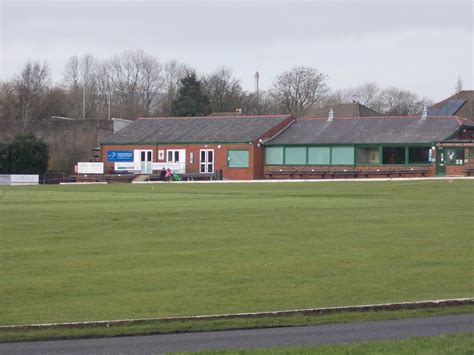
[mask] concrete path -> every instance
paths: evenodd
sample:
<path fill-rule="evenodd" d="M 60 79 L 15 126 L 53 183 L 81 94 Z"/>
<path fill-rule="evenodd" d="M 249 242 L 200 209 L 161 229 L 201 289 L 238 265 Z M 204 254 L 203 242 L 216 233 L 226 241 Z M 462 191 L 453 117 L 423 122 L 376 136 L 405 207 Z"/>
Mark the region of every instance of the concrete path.
<path fill-rule="evenodd" d="M 0 344 L 0 354 L 153 354 L 178 351 L 191 351 L 206 350 L 268 348 L 278 346 L 304 346 L 318 344 L 334 344 L 373 340 L 403 339 L 408 337 L 427 336 L 464 332 L 474 332 L 474 314 L 459 315 L 365 322 L 361 323 L 333 324 L 315 326 L 260 329 L 176 334 L 91 339 L 16 343 Z"/>

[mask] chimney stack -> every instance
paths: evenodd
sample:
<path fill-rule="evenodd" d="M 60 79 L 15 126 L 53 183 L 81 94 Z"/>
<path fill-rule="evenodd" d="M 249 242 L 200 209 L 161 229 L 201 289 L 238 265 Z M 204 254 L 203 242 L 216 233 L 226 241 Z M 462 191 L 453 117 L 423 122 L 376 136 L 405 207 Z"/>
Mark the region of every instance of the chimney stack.
<path fill-rule="evenodd" d="M 422 119 L 426 119 L 428 116 L 428 111 L 426 106 L 424 102 L 422 102 L 422 113 L 421 117 Z"/>
<path fill-rule="evenodd" d="M 334 117 L 334 111 L 332 107 L 331 106 L 331 110 L 329 112 L 328 121 L 333 121 Z"/>

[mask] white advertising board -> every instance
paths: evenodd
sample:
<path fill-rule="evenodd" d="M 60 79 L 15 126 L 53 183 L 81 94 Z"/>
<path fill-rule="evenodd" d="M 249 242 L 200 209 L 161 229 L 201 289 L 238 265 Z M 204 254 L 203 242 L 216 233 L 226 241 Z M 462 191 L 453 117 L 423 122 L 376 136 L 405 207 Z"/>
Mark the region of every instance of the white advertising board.
<path fill-rule="evenodd" d="M 78 162 L 77 165 L 77 173 L 80 174 L 103 174 L 104 172 L 104 164 L 101 162 Z"/>
<path fill-rule="evenodd" d="M 0 185 L 38 185 L 39 183 L 39 175 L 27 174 L 29 175 L 19 174 L 14 174 L 12 175 L 0 175 Z"/>
<path fill-rule="evenodd" d="M 114 164 L 114 171 L 119 172 L 134 172 L 138 169 L 136 169 L 136 164 L 133 162 L 117 162 L 115 163 Z"/>

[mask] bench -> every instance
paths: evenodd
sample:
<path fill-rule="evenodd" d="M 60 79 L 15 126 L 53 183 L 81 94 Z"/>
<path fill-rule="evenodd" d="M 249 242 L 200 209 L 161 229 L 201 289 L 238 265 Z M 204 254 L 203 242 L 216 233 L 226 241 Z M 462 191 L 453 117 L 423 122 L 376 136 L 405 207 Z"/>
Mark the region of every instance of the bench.
<path fill-rule="evenodd" d="M 106 181 L 110 183 L 130 183 L 137 175 L 131 173 L 129 174 L 111 174 L 103 175 L 103 180 L 101 181 Z"/>
<path fill-rule="evenodd" d="M 429 172 L 429 168 L 412 168 L 410 169 L 389 169 L 381 170 L 383 169 L 371 170 L 357 170 L 349 169 L 343 170 L 283 170 L 267 172 L 264 174 L 266 179 L 270 179 L 279 176 L 288 176 L 291 178 L 302 178 L 310 176 L 316 176 L 322 178 L 331 178 L 344 177 L 355 178 L 359 177 L 380 176 L 392 177 L 390 176 L 417 175 L 426 176 Z"/>
<path fill-rule="evenodd" d="M 474 166 L 466 166 L 464 170 L 464 172 L 465 172 L 467 176 L 472 176 L 470 175 L 474 174 Z"/>
<path fill-rule="evenodd" d="M 329 172 L 329 170 L 282 170 L 280 171 L 276 171 L 268 172 L 264 174 L 266 179 L 270 179 L 277 176 L 290 176 L 290 178 L 301 178 L 309 176 L 319 176 L 323 179 Z"/>
<path fill-rule="evenodd" d="M 216 173 L 185 173 L 181 174 L 177 174 L 185 181 L 204 180 L 216 180 Z"/>

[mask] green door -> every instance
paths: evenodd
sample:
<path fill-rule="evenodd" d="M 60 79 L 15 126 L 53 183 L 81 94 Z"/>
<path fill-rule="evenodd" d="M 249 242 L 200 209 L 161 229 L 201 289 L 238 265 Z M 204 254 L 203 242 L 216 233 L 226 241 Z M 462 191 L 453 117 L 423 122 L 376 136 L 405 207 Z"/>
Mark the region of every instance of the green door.
<path fill-rule="evenodd" d="M 437 161 L 436 167 L 437 165 L 437 171 L 436 169 L 437 176 L 445 176 L 446 172 L 446 160 L 445 153 L 444 149 L 440 148 L 437 150 L 436 159 L 436 163 Z"/>

